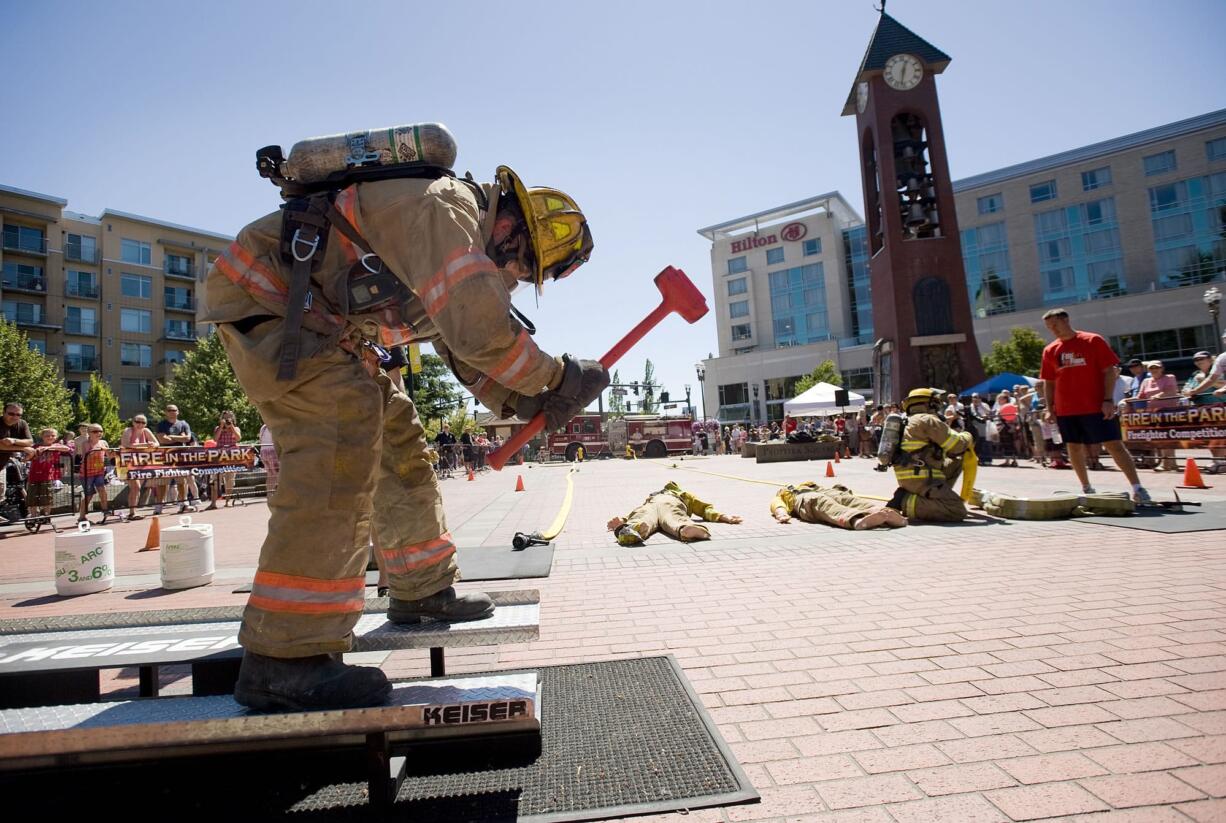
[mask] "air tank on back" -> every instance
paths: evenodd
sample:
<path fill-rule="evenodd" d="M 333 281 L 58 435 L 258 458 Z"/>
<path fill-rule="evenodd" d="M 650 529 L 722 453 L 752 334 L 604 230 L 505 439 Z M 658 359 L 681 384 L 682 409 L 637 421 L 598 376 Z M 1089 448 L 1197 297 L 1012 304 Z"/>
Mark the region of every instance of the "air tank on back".
<path fill-rule="evenodd" d="M 309 184 L 324 181 L 332 175 L 353 167 L 390 165 L 406 163 L 422 163 L 450 169 L 455 164 L 458 145 L 449 130 L 442 123 L 423 123 L 367 130 L 305 139 L 295 144 L 284 161 L 282 169 L 285 177 L 299 184 Z"/>

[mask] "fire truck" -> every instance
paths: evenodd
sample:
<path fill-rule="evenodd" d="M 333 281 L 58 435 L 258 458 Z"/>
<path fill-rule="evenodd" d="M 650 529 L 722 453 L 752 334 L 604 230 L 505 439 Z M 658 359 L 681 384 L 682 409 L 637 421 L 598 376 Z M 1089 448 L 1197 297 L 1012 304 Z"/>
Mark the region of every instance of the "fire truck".
<path fill-rule="evenodd" d="M 563 430 L 548 435 L 549 455 L 573 461 L 580 446 L 584 448 L 585 458 L 622 456 L 628 443 L 640 457 L 664 457 L 670 454 L 689 453 L 692 440 L 690 416 L 668 417 L 653 415 L 629 415 L 602 423 L 600 414 L 580 414 L 571 419 Z"/>

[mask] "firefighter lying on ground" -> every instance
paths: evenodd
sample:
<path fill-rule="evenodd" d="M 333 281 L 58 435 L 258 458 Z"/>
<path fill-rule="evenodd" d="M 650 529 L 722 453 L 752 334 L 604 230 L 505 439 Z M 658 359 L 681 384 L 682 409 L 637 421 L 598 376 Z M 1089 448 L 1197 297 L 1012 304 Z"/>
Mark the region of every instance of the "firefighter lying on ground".
<path fill-rule="evenodd" d="M 692 516 L 698 515 L 703 521 L 736 524 L 742 523 L 742 517 L 719 513 L 714 507 L 682 489 L 677 483 L 670 481 L 661 490 L 650 495 L 643 503 L 624 518 L 614 517 L 607 524 L 608 530 L 613 531 L 617 542 L 624 546 L 640 545 L 658 530 L 684 543 L 711 539 L 708 527 L 692 520 Z"/>
<path fill-rule="evenodd" d="M 588 259 L 593 243 L 583 214 L 569 197 L 552 189 L 527 189 L 509 168 L 499 167 L 494 184 L 477 184 L 428 165 L 425 175 L 338 183 L 337 190 L 307 196 L 285 175 L 269 174 L 287 196 L 287 206 L 246 226 L 208 272 L 204 321 L 214 323 L 241 385 L 271 430 L 281 453 L 281 480 L 239 637 L 245 651 L 235 692 L 237 702 L 261 711 L 336 709 L 381 705 L 392 691 L 386 675 L 377 667 L 345 665 L 340 655 L 351 648 L 354 626 L 363 613 L 368 540 L 374 539 L 381 568 L 388 572 L 391 598 L 387 617 L 392 624 L 482 619 L 493 613 L 493 602 L 485 593 L 456 594 L 459 571 L 421 421 L 411 400 L 379 369 L 380 351 L 413 340 L 428 340 L 485 406 L 528 419 L 541 410 L 554 430 L 597 397 L 610 378 L 599 362 L 543 353 L 511 310 L 510 291 L 521 283 L 563 278 Z"/>
<path fill-rule="evenodd" d="M 903 402 L 905 415 L 890 414 L 884 424 L 878 457 L 883 465 L 892 465 L 899 487 L 887 505 L 910 518 L 923 521 L 957 522 L 967 518 L 968 512 L 965 503 L 954 488 L 955 481 L 962 472 L 964 456 L 973 455 L 973 433 L 958 432 L 950 428 L 941 417 L 941 392 L 928 388 L 912 390 Z"/>
<path fill-rule="evenodd" d="M 823 487 L 810 481 L 781 488 L 770 504 L 771 515 L 780 523 L 789 523 L 793 516 L 808 523 L 820 523 L 851 530 L 865 530 L 883 526 L 893 528 L 907 526 L 907 519 L 899 512 L 886 506 L 882 501 L 858 496 L 844 486 Z"/>

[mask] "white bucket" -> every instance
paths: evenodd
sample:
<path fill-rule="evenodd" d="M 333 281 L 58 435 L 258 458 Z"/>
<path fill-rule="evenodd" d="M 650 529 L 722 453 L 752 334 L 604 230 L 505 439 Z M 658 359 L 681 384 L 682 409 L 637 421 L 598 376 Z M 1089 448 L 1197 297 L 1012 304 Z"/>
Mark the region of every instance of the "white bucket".
<path fill-rule="evenodd" d="M 162 530 L 160 560 L 162 587 L 166 589 L 181 589 L 210 584 L 215 572 L 213 529 L 211 524 L 192 524 L 190 516 L 181 516 L 179 520 L 179 525 Z"/>
<path fill-rule="evenodd" d="M 55 537 L 55 585 L 57 594 L 65 596 L 79 595 L 108 590 L 113 587 L 115 571 L 113 531 L 109 529 L 91 530 L 89 522 L 81 521 L 76 532 L 62 532 Z"/>

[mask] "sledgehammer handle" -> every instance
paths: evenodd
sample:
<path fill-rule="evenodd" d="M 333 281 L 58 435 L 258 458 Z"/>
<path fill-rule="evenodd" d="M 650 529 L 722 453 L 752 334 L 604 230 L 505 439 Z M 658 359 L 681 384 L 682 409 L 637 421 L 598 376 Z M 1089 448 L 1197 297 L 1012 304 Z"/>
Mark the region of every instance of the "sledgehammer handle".
<path fill-rule="evenodd" d="M 610 368 L 634 345 L 672 311 L 666 304 L 662 303 L 609 350 L 600 360 L 606 370 Z M 508 440 L 497 450 L 489 453 L 486 458 L 487 464 L 500 471 L 509 458 L 545 427 L 545 414 L 539 411 L 522 430 Z"/>

